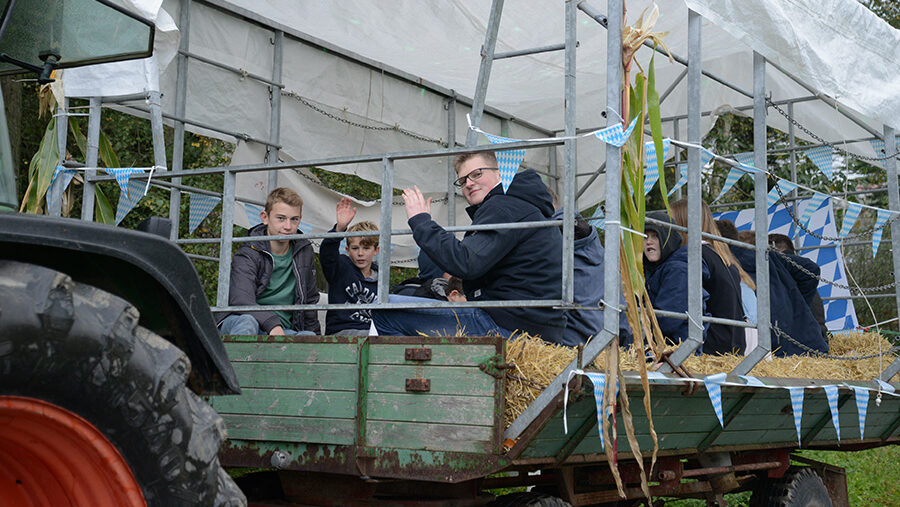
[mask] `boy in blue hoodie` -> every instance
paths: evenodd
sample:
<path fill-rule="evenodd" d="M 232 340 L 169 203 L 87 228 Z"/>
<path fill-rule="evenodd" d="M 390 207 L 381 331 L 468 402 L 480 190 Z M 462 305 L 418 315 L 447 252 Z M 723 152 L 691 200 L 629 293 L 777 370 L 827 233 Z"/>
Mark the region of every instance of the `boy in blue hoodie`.
<path fill-rule="evenodd" d="M 375 302 L 377 291 L 377 265 L 373 262 L 379 251 L 379 236 L 346 237 L 346 256 L 339 253 L 340 238 L 324 238 L 320 248 L 319 258 L 326 279 L 329 285 L 329 304 L 343 304 L 347 303 L 366 304 Z M 326 314 L 326 323 L 325 334 L 354 335 L 367 335 L 371 324 L 371 310 L 329 310 Z M 336 207 L 336 223 L 330 232 L 343 232 L 378 231 L 378 227 L 372 222 L 365 221 L 348 228 L 356 214 L 356 210 L 347 197 L 340 199 Z"/>

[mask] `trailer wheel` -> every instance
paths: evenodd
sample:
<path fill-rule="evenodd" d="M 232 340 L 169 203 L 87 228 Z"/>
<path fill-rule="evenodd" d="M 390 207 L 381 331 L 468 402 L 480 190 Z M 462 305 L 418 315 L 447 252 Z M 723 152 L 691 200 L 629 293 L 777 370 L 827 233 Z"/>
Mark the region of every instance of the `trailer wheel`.
<path fill-rule="evenodd" d="M 557 497 L 548 494 L 537 492 L 519 492 L 499 496 L 494 500 L 486 505 L 489 507 L 571 507 L 571 504 Z"/>
<path fill-rule="evenodd" d="M 122 299 L 87 285 L 76 283 L 67 275 L 39 266 L 0 260 L 0 505 L 247 505 L 244 496 L 220 466 L 217 453 L 224 436 L 224 425 L 217 413 L 184 385 L 191 365 L 183 352 L 164 339 L 137 325 L 138 311 Z"/>
<path fill-rule="evenodd" d="M 831 507 L 832 503 L 827 490 L 820 476 L 812 469 L 808 467 L 790 467 L 782 478 L 774 480 L 762 480 L 753 491 L 750 503 L 751 507 L 775 506 L 788 507 Z"/>

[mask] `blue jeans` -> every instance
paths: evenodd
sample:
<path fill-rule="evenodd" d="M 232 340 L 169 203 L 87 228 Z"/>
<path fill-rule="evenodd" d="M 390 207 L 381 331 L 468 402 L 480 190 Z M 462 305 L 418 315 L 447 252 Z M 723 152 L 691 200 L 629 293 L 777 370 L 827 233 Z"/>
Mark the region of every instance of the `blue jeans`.
<path fill-rule="evenodd" d="M 455 336 L 459 334 L 467 336 L 484 336 L 494 332 L 499 334 L 505 338 L 509 338 L 511 332 L 496 324 L 489 314 L 480 308 L 416 308 L 412 309 L 388 310 L 372 310 L 373 321 L 380 335 L 397 336 L 418 336 L 420 332 L 430 336 Z M 392 303 L 411 303 L 434 302 L 434 299 L 397 295 L 391 294 L 388 300 Z"/>
<path fill-rule="evenodd" d="M 261 333 L 260 327 L 258 322 L 252 315 L 244 314 L 231 314 L 224 319 L 220 326 L 220 335 L 259 335 L 268 333 Z M 296 331 L 285 328 L 284 331 L 285 335 L 315 335 L 310 331 Z"/>

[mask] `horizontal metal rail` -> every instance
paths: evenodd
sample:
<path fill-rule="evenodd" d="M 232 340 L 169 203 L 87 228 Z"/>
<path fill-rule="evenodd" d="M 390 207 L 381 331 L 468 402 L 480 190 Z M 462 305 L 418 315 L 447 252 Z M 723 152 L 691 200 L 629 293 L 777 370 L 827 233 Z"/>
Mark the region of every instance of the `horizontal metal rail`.
<path fill-rule="evenodd" d="M 208 124 L 192 120 L 168 113 L 162 112 L 163 118 L 169 119 L 226 135 L 249 142 L 253 142 L 273 147 L 280 150 L 282 146 L 278 144 L 243 133 L 227 130 Z M 127 104 L 117 103 L 122 107 L 129 108 L 149 114 L 150 109 L 131 104 Z"/>
<path fill-rule="evenodd" d="M 710 233 L 701 232 L 701 238 L 710 239 L 725 243 L 731 246 L 735 246 L 741 248 L 755 250 L 756 246 L 741 241 L 714 235 Z M 680 232 L 687 232 L 687 227 L 685 227 L 670 223 L 651 218 L 646 218 L 644 222 L 651 224 L 667 227 Z"/>
<path fill-rule="evenodd" d="M 702 316 L 702 321 L 714 324 L 719 324 L 737 327 L 756 328 L 756 324 L 751 323 L 746 321 L 729 319 L 710 316 Z M 654 314 L 661 317 L 672 318 L 683 320 L 688 320 L 688 315 L 685 313 L 674 312 L 654 309 Z"/>
<path fill-rule="evenodd" d="M 266 84 L 282 89 L 286 88 L 283 84 L 247 71 L 213 60 L 185 50 L 179 50 L 178 53 L 198 61 L 229 71 L 242 77 L 248 77 Z"/>
<path fill-rule="evenodd" d="M 408 302 L 400 303 L 332 304 L 278 305 L 248 305 L 212 307 L 211 311 L 239 311 L 243 312 L 260 311 L 332 310 L 353 309 L 403 309 L 426 308 L 504 308 L 515 307 L 554 308 L 558 307 L 562 308 L 575 307 L 574 305 L 568 305 L 561 300 L 502 300 L 455 302 L 434 300 L 431 302 L 414 303 Z"/>
<path fill-rule="evenodd" d="M 494 60 L 498 60 L 508 58 L 542 53 L 559 51 L 565 49 L 565 43 L 559 43 L 561 44 L 550 45 L 527 49 L 496 53 L 492 56 Z M 576 48 L 578 45 L 576 42 Z"/>

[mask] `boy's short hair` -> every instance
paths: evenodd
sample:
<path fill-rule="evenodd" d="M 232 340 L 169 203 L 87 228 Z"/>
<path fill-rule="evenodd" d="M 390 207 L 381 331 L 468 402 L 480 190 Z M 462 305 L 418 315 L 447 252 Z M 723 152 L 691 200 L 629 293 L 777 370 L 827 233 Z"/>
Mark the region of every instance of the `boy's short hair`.
<path fill-rule="evenodd" d="M 785 253 L 791 254 L 795 253 L 794 245 L 790 238 L 786 235 L 782 234 L 769 234 L 768 239 L 770 244 L 772 244 L 775 248 L 775 249 Z"/>
<path fill-rule="evenodd" d="M 348 228 L 348 232 L 356 232 L 377 231 L 379 230 L 377 225 L 370 221 L 361 221 Z M 365 246 L 378 247 L 379 243 L 379 236 L 362 236 L 360 237 L 355 237 L 347 238 L 348 242 L 352 239 L 360 239 L 360 246 Z"/>
<path fill-rule="evenodd" d="M 265 211 L 267 214 L 271 212 L 271 210 L 275 203 L 281 202 L 293 207 L 299 207 L 302 211 L 303 201 L 299 194 L 293 190 L 285 187 L 278 187 L 268 194 L 265 207 Z"/>
<path fill-rule="evenodd" d="M 756 241 L 755 236 L 755 231 L 749 230 L 738 231 L 738 239 L 743 242 L 748 244 L 755 245 Z"/>
<path fill-rule="evenodd" d="M 483 152 L 472 152 L 460 154 L 454 157 L 453 164 L 454 170 L 458 173 L 462 164 L 471 159 L 480 156 L 488 163 L 492 163 L 496 167 L 498 163 L 494 152 L 490 151 Z"/>
<path fill-rule="evenodd" d="M 739 240 L 739 232 L 734 225 L 733 221 L 726 219 L 721 219 L 716 221 L 717 228 L 718 228 L 721 235 L 726 238 L 734 240 Z"/>
<path fill-rule="evenodd" d="M 460 294 L 464 294 L 463 285 L 462 281 L 459 277 L 451 276 L 448 280 L 447 291 L 447 296 L 454 290 L 458 291 Z"/>

